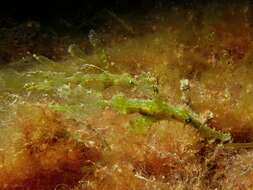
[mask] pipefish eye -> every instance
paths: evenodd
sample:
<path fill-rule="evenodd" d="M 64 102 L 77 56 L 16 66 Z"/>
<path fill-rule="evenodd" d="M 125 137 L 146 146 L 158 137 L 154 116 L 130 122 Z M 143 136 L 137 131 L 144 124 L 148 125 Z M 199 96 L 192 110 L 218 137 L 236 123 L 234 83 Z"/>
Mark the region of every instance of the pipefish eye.
<path fill-rule="evenodd" d="M 185 119 L 186 124 L 187 123 L 191 123 L 192 122 L 192 118 L 190 117 L 189 117 Z"/>

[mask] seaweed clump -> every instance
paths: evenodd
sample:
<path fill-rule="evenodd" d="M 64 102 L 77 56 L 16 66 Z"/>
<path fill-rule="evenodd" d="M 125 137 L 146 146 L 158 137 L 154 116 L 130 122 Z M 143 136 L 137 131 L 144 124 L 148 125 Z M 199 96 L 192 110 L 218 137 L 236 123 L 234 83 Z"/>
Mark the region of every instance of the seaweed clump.
<path fill-rule="evenodd" d="M 88 35 L 88 47 L 84 50 L 75 44 L 70 45 L 68 51 L 70 55 L 58 62 L 41 55 L 26 56 L 20 61 L 11 63 L 0 70 L 0 123 L 0 189 L 43 189 L 47 190 L 60 189 L 88 190 L 135 189 L 165 189 L 252 189 L 252 128 L 253 119 L 252 92 L 252 49 L 251 39 L 252 29 L 242 19 L 246 18 L 247 9 L 237 10 L 228 16 L 240 22 L 236 31 L 227 22 L 219 23 L 221 17 L 227 18 L 222 13 L 216 17 L 204 15 L 209 12 L 204 9 L 199 15 L 177 8 L 173 8 L 160 17 L 151 15 L 147 17 L 149 23 L 145 30 L 145 35 L 141 35 L 143 28 L 141 23 L 137 24 L 140 28 L 128 25 L 121 16 L 106 11 L 130 36 L 116 34 L 113 27 L 108 31 L 111 41 L 99 38 L 104 35 L 91 30 Z M 201 31 L 196 24 L 196 17 L 203 17 L 203 21 Z M 204 116 L 207 112 L 211 113 L 211 119 Z M 177 18 L 174 26 L 171 21 L 175 19 L 175 14 Z M 235 12 L 244 13 L 242 17 Z M 216 6 L 214 13 L 219 10 Z M 240 38 L 234 40 L 239 34 Z"/>
<path fill-rule="evenodd" d="M 0 177 L 0 189 L 54 189 L 58 186 L 66 186 L 69 188 L 73 187 L 84 175 L 82 167 L 91 168 L 101 159 L 101 154 L 99 150 L 99 139 L 95 136 L 92 140 L 91 136 L 87 136 L 87 130 L 74 121 L 63 120 L 60 115 L 51 111 L 44 106 L 21 105 L 18 112 L 18 119 L 15 124 L 16 132 L 12 133 L 18 137 L 15 141 L 3 150 L 4 154 L 4 159 L 1 166 Z M 92 134 L 90 130 L 88 134 Z M 12 151 L 8 153 L 11 149 Z"/>

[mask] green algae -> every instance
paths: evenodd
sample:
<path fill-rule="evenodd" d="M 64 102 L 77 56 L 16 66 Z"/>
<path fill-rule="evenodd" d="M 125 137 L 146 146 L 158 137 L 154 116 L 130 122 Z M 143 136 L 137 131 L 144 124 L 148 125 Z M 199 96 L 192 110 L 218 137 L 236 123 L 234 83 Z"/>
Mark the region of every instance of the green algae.
<path fill-rule="evenodd" d="M 67 117 L 77 119 L 83 117 L 101 110 L 105 108 L 106 105 L 101 94 L 101 93 L 94 91 L 85 89 L 84 87 L 80 86 L 78 86 L 74 88 L 70 88 L 69 86 L 65 86 L 64 88 L 60 89 L 59 96 L 61 99 L 61 103 L 53 103 L 49 104 L 49 108 L 53 110 L 54 111 L 60 112 L 66 115 Z"/>
<path fill-rule="evenodd" d="M 5 70 L 0 73 L 0 82 L 1 88 L 11 92 L 20 93 L 24 90 L 29 94 L 34 93 L 38 93 L 44 95 L 48 95 L 53 98 L 51 103 L 49 103 L 49 108 L 57 112 L 61 112 L 70 117 L 78 118 L 85 113 L 93 113 L 104 108 L 109 104 L 113 107 L 126 113 L 130 113 L 135 112 L 151 116 L 157 119 L 166 118 L 174 118 L 187 124 L 191 124 L 195 128 L 205 137 L 209 139 L 216 139 L 226 143 L 231 140 L 230 134 L 223 133 L 211 128 L 199 119 L 199 115 L 188 109 L 172 105 L 157 98 L 149 99 L 128 99 L 124 96 L 114 96 L 111 101 L 106 101 L 100 92 L 105 89 L 115 86 L 120 86 L 126 88 L 131 88 L 135 87 L 136 92 L 141 91 L 143 96 L 150 98 L 155 97 L 159 92 L 157 82 L 155 77 L 148 73 L 141 74 L 137 76 L 133 76 L 128 73 L 115 74 L 95 65 L 86 63 L 85 54 L 78 46 L 73 44 L 68 49 L 70 55 L 82 61 L 75 70 L 70 70 L 69 73 L 65 67 L 67 65 L 62 65 L 44 56 L 38 55 L 33 55 L 33 59 L 40 65 L 45 65 L 46 68 L 53 68 L 50 70 L 40 70 L 35 63 L 34 70 L 30 69 L 20 72 L 13 69 L 9 69 Z M 144 131 L 144 120 L 140 119 L 132 122 L 132 126 L 139 126 L 140 131 L 136 133 L 142 133 Z M 80 70 L 85 67 L 93 68 L 101 73 L 87 73 Z M 72 64 L 67 67 L 71 68 L 77 66 Z M 92 87 L 99 86 L 103 87 L 99 89 Z M 137 132 L 139 128 L 133 127 Z M 57 98 L 60 102 L 55 101 Z"/>
<path fill-rule="evenodd" d="M 137 117 L 131 120 L 130 121 L 128 125 L 126 126 L 127 128 L 130 132 L 131 133 L 137 135 L 146 135 L 148 132 L 151 126 L 155 121 L 156 120 L 152 118 L 147 116 L 144 116 L 140 115 L 142 116 L 137 116 Z"/>

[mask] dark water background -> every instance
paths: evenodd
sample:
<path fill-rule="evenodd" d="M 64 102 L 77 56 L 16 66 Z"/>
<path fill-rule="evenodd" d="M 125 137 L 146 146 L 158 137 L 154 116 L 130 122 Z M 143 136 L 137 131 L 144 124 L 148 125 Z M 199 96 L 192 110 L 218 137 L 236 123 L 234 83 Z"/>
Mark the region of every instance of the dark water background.
<path fill-rule="evenodd" d="M 170 12 L 172 7 L 179 7 L 194 12 L 197 22 L 201 23 L 202 16 L 206 10 L 210 7 L 216 9 L 228 9 L 228 7 L 239 7 L 245 4 L 249 9 L 249 21 L 253 18 L 252 14 L 253 10 L 252 1 L 248 0 L 240 1 L 220 1 L 214 0 L 210 1 L 190 0 L 192 1 L 162 0 L 143 0 L 133 1 L 121 0 L 101 1 L 97 0 L 89 1 L 72 1 L 68 0 L 44 1 L 17 1 L 11 0 L 2 2 L 0 9 L 0 64 L 5 64 L 11 61 L 18 59 L 28 53 L 39 53 L 47 56 L 51 58 L 55 57 L 59 57 L 64 53 L 59 49 L 66 48 L 66 36 L 70 36 L 68 41 L 78 38 L 84 38 L 91 29 L 103 28 L 103 24 L 110 19 L 106 11 L 111 11 L 120 17 L 122 16 L 130 18 L 127 20 L 137 20 L 141 17 L 143 18 L 151 12 L 159 12 L 160 10 Z"/>

